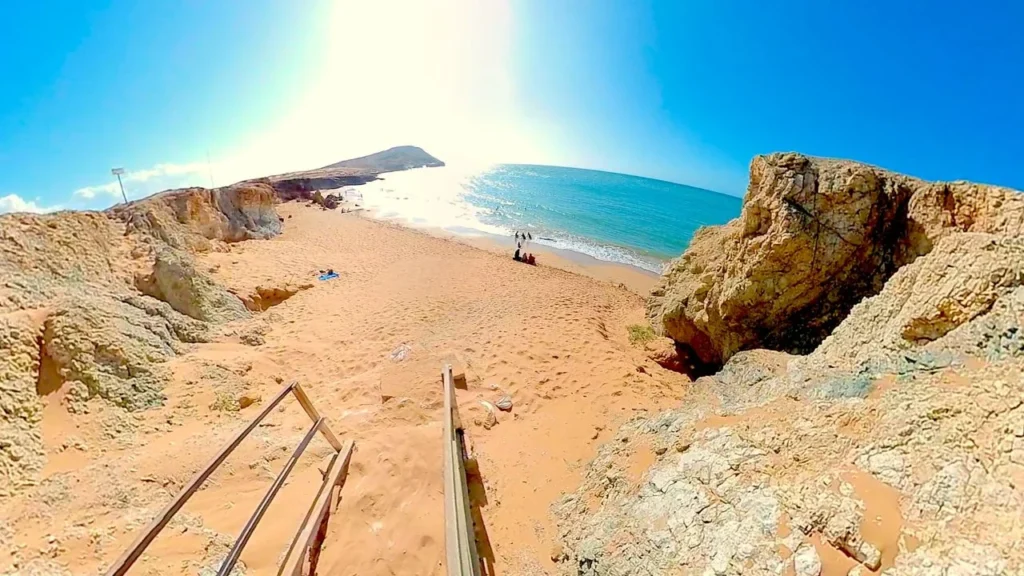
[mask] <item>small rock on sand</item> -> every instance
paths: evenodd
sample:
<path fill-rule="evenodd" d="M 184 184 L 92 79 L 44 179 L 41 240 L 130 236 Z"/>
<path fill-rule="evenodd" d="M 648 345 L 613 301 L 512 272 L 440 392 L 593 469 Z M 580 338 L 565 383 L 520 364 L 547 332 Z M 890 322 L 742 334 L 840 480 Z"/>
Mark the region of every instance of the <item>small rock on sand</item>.
<path fill-rule="evenodd" d="M 513 404 L 511 397 L 508 395 L 504 395 L 499 399 L 495 402 L 496 407 L 501 410 L 506 412 L 510 412 L 512 410 Z"/>
<path fill-rule="evenodd" d="M 239 408 L 244 409 L 254 404 L 259 404 L 262 400 L 261 396 L 254 394 L 246 393 L 241 395 L 238 399 Z"/>
<path fill-rule="evenodd" d="M 494 405 L 486 401 L 479 401 L 479 404 L 484 407 L 486 413 L 482 420 L 478 421 L 483 428 L 488 430 L 498 423 L 497 422 Z"/>

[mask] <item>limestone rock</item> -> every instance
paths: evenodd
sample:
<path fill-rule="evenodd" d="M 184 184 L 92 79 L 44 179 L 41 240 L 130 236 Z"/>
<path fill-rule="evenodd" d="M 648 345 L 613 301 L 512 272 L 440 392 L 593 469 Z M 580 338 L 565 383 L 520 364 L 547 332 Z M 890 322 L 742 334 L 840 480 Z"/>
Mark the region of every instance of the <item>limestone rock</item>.
<path fill-rule="evenodd" d="M 761 347 L 799 353 L 809 352 L 842 321 L 851 308 L 865 297 L 877 294 L 896 270 L 930 251 L 941 238 L 961 232 L 979 232 L 1007 236 L 1024 233 L 1024 197 L 1012 190 L 966 183 L 930 183 L 858 163 L 806 157 L 798 154 L 776 154 L 756 157 L 751 164 L 749 185 L 740 216 L 726 225 L 698 230 L 687 251 L 667 268 L 659 287 L 654 290 L 647 310 L 654 328 L 691 347 L 703 362 L 719 365 L 740 350 Z M 909 327 L 911 334 L 923 329 L 923 335 L 931 334 L 927 328 Z"/>
<path fill-rule="evenodd" d="M 849 315 L 823 343 L 816 352 L 826 361 L 836 363 L 855 362 L 885 352 L 894 352 L 939 339 L 956 328 L 989 311 L 998 299 L 1024 283 L 1024 238 L 997 236 L 985 233 L 961 233 L 941 238 L 930 253 L 903 267 L 892 276 L 878 295 L 868 298 L 854 306 Z"/>
<path fill-rule="evenodd" d="M 99 287 L 107 289 L 127 286 L 131 279 L 130 246 L 122 237 L 122 231 L 117 223 L 99 213 L 87 212 L 63 212 L 54 214 L 0 214 L 0 312 L 32 309 L 44 306 L 49 299 L 65 295 L 70 287 Z"/>
<path fill-rule="evenodd" d="M 44 462 L 39 426 L 42 397 L 62 388 L 65 406 L 72 411 L 88 410 L 88 399 L 99 398 L 130 411 L 160 405 L 167 372 L 160 364 L 182 350 L 185 343 L 209 341 L 209 326 L 195 318 L 219 321 L 249 316 L 243 304 L 196 270 L 189 252 L 224 248 L 224 243 L 273 236 L 280 231 L 273 188 L 267 183 L 253 183 L 214 190 L 190 189 L 166 192 L 103 212 L 63 212 L 42 215 L 26 214 L 0 214 L 0 495 L 9 494 L 35 482 Z M 153 273 L 137 274 L 140 269 L 156 268 Z"/>
<path fill-rule="evenodd" d="M 39 340 L 40 330 L 38 323 L 25 313 L 0 314 L 0 349 L 4 355 L 0 360 L 0 497 L 9 495 L 17 489 L 34 484 L 35 476 L 45 463 L 42 439 L 38 426 L 42 416 L 42 404 L 37 393 L 38 370 L 40 354 Z"/>
<path fill-rule="evenodd" d="M 793 555 L 795 572 L 796 576 L 819 576 L 822 567 L 820 558 L 813 545 L 805 543 L 798 548 Z"/>
<path fill-rule="evenodd" d="M 275 192 L 267 183 L 244 183 L 217 189 L 193 188 L 163 192 L 129 204 L 115 206 L 108 211 L 110 216 L 124 222 L 129 233 L 144 237 L 151 237 L 172 248 L 203 252 L 213 249 L 216 242 L 229 242 L 273 237 L 280 233 L 281 225 L 275 206 Z"/>
<path fill-rule="evenodd" d="M 238 405 L 239 409 L 244 409 L 249 407 L 262 401 L 262 396 L 249 392 L 243 394 L 238 397 Z"/>
<path fill-rule="evenodd" d="M 136 286 L 145 293 L 169 304 L 176 310 L 195 319 L 212 322 L 226 322 L 250 317 L 250 313 L 241 300 L 213 281 L 208 275 L 197 268 L 192 257 L 185 253 L 165 248 L 158 253 L 151 274 L 139 277 L 136 282 Z"/>
<path fill-rule="evenodd" d="M 255 312 L 264 311 L 285 301 L 301 291 L 307 290 L 313 287 L 311 283 L 286 281 L 278 285 L 272 286 L 257 286 L 248 293 L 234 293 L 241 300 L 247 309 Z"/>
<path fill-rule="evenodd" d="M 332 210 L 336 208 L 340 205 L 341 199 L 340 195 L 329 194 L 325 196 L 318 190 L 313 193 L 310 203 L 314 205 L 317 205 L 326 210 Z"/>
<path fill-rule="evenodd" d="M 513 401 L 509 395 L 504 395 L 493 404 L 500 410 L 506 412 L 510 412 L 513 407 Z"/>
<path fill-rule="evenodd" d="M 83 410 L 82 402 L 94 397 L 100 397 L 128 410 L 138 410 L 161 405 L 164 397 L 161 391 L 169 375 L 159 364 L 174 356 L 184 337 L 193 341 L 201 341 L 205 333 L 194 321 L 182 317 L 168 306 L 145 308 L 133 306 L 140 300 L 95 296 L 78 298 L 58 304 L 45 321 L 42 339 L 45 369 L 48 361 L 54 379 L 53 388 L 68 386 L 66 401 L 73 410 Z"/>

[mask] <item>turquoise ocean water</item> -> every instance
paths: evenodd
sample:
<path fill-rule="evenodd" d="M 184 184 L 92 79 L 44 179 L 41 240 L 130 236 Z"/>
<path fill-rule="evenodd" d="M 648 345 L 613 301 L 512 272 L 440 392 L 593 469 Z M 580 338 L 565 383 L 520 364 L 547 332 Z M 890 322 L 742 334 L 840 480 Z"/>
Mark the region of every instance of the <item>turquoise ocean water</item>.
<path fill-rule="evenodd" d="M 722 224 L 739 215 L 741 202 L 739 198 L 689 186 L 622 174 L 562 167 L 527 165 L 497 165 L 485 169 L 460 171 L 449 167 L 423 169 L 385 175 L 384 180 L 357 189 L 367 206 L 375 210 L 379 217 L 405 220 L 414 225 L 438 227 L 464 234 L 485 233 L 511 236 L 515 231 L 529 232 L 537 243 L 578 252 L 606 261 L 629 264 L 659 273 L 664 262 L 679 255 L 687 246 L 695 230 L 702 225 Z"/>

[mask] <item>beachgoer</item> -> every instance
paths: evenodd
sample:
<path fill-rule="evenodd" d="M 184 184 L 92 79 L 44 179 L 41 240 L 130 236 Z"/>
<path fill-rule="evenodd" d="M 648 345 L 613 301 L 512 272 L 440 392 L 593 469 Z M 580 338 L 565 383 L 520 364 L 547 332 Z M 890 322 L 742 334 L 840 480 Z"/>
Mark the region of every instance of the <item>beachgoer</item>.
<path fill-rule="evenodd" d="M 519 261 L 521 260 L 520 253 L 520 247 L 517 247 L 513 258 L 515 261 Z"/>
<path fill-rule="evenodd" d="M 528 232 L 527 234 L 528 240 L 528 241 L 532 241 L 532 234 Z"/>
<path fill-rule="evenodd" d="M 515 239 L 518 243 L 519 237 L 519 233 L 517 230 L 515 233 Z"/>
<path fill-rule="evenodd" d="M 528 264 L 532 265 L 536 265 L 536 261 L 534 256 L 531 252 L 527 257 Z"/>

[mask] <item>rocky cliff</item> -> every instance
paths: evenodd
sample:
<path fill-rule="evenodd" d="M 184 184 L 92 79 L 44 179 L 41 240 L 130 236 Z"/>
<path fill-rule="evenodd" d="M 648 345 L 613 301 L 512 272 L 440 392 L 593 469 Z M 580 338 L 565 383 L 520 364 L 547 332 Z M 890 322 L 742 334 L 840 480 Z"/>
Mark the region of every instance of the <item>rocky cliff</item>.
<path fill-rule="evenodd" d="M 685 254 L 669 267 L 648 308 L 654 325 L 710 363 L 725 363 L 717 373 L 697 379 L 679 408 L 656 415 L 642 415 L 622 427 L 587 468 L 581 488 L 555 504 L 563 546 L 558 556 L 568 575 L 597 576 L 624 574 L 752 574 L 929 576 L 1024 574 L 1024 532 L 1020 512 L 1024 507 L 1024 202 L 1013 190 L 965 183 L 929 183 L 856 163 L 779 154 L 755 158 L 742 215 L 725 226 L 701 231 Z"/>
<path fill-rule="evenodd" d="M 264 182 L 273 186 L 281 200 L 303 199 L 310 200 L 315 191 L 335 189 L 348 186 L 355 186 L 378 180 L 380 174 L 425 167 L 440 167 L 446 165 L 442 161 L 432 156 L 419 147 L 411 146 L 399 146 L 362 157 L 342 161 L 317 169 L 273 176 L 252 182 Z"/>
<path fill-rule="evenodd" d="M 813 158 L 795 154 L 776 154 L 754 158 L 750 170 L 750 181 L 740 217 L 723 226 L 699 230 L 687 251 L 670 265 L 650 301 L 649 316 L 656 329 L 691 348 L 704 363 L 720 364 L 738 351 L 761 347 L 798 353 L 812 351 L 863 298 L 879 293 L 888 279 L 901 267 L 931 252 L 940 239 L 955 233 L 976 232 L 1007 236 L 1024 233 L 1024 197 L 1012 190 L 963 182 L 931 183 L 853 162 Z"/>
<path fill-rule="evenodd" d="M 191 343 L 206 341 L 214 323 L 246 318 L 250 313 L 242 299 L 226 292 L 192 264 L 192 253 L 227 249 L 227 243 L 274 236 L 280 232 L 274 189 L 264 184 L 246 184 L 211 190 L 197 188 L 169 191 L 103 212 L 63 212 L 47 215 L 11 214 L 0 217 L 0 496 L 32 483 L 44 462 L 39 426 L 44 397 L 57 392 L 70 411 L 88 411 L 92 398 L 132 412 L 163 402 L 161 391 L 168 376 L 161 364 Z"/>

